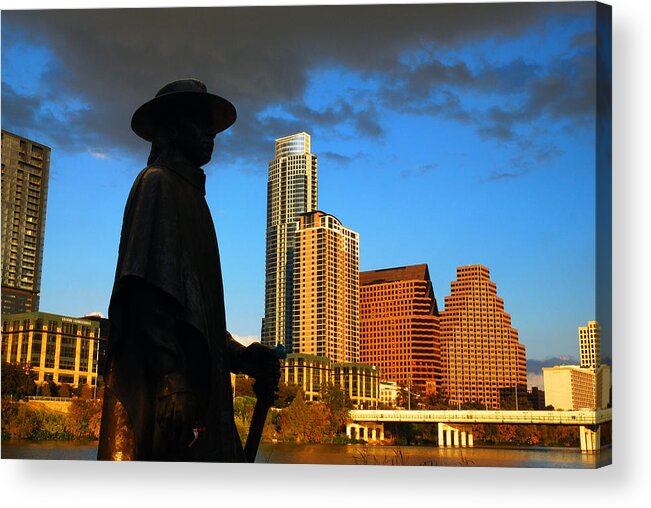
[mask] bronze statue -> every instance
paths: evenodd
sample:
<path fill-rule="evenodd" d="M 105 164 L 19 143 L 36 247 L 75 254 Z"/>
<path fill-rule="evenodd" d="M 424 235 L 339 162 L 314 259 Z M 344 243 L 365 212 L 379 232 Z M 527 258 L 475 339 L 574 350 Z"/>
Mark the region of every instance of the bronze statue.
<path fill-rule="evenodd" d="M 231 126 L 236 121 L 236 110 L 229 101 L 209 93 L 203 83 L 193 78 L 169 83 L 134 113 L 131 125 L 137 135 L 152 143 L 148 164 L 135 180 L 125 208 L 115 280 L 109 308 L 110 331 L 105 380 L 105 393 L 98 454 L 98 460 L 136 460 L 242 462 L 255 456 L 255 449 L 246 456 L 234 424 L 231 372 L 243 372 L 256 378 L 255 387 L 259 402 L 269 407 L 279 380 L 279 359 L 274 351 L 257 343 L 246 348 L 232 339 L 226 328 L 223 291 L 218 244 L 210 212 L 205 200 L 205 174 L 201 167 L 211 160 L 215 135 Z M 259 431 L 253 448 L 259 443 Z"/>

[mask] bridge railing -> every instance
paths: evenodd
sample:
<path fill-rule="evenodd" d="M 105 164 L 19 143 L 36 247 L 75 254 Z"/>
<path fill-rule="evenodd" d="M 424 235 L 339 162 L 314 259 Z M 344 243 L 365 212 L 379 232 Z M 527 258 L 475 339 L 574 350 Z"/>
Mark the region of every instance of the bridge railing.
<path fill-rule="evenodd" d="M 501 423 L 587 425 L 596 425 L 612 420 L 612 409 L 606 409 L 597 411 L 588 410 L 572 411 L 510 411 L 488 410 L 356 410 L 350 410 L 350 416 L 353 421 L 401 422 L 444 423 Z"/>

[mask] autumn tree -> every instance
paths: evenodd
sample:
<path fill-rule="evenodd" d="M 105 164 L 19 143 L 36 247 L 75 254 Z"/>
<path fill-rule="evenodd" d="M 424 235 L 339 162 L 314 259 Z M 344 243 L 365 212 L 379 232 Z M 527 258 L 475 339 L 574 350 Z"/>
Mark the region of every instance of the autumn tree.
<path fill-rule="evenodd" d="M 238 374 L 235 379 L 235 384 L 234 397 L 256 397 L 253 389 L 254 379 L 250 377 L 243 374 Z"/>
<path fill-rule="evenodd" d="M 15 399 L 22 399 L 35 393 L 36 387 L 34 382 L 36 377 L 29 364 L 11 363 L 3 363 L 1 370 L 1 384 L 3 396 L 10 396 Z"/>
<path fill-rule="evenodd" d="M 99 438 L 99 433 L 102 407 L 100 402 L 95 400 L 81 399 L 73 399 L 71 403 L 66 422 L 66 430 L 73 436 L 78 439 L 83 438 Z"/>
<path fill-rule="evenodd" d="M 72 391 L 71 386 L 67 383 L 62 383 L 59 387 L 58 392 L 58 396 L 61 397 L 67 398 L 71 397 L 72 393 Z"/>
<path fill-rule="evenodd" d="M 296 396 L 288 408 L 281 412 L 281 429 L 284 437 L 296 440 L 297 443 L 303 442 L 312 443 L 321 443 L 331 438 L 329 417 L 326 405 L 322 402 L 318 402 L 310 404 L 306 404 L 302 390 L 299 390 Z"/>
<path fill-rule="evenodd" d="M 321 397 L 323 402 L 328 410 L 330 423 L 330 430 L 333 435 L 337 434 L 349 422 L 349 411 L 353 406 L 352 402 L 339 386 L 332 384 L 327 384 L 322 388 Z"/>

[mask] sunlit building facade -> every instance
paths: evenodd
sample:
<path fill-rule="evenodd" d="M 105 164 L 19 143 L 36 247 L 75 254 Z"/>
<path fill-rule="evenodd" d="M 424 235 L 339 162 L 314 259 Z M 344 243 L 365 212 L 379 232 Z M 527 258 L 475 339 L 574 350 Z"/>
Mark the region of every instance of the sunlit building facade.
<path fill-rule="evenodd" d="M 379 402 L 382 408 L 395 408 L 397 405 L 400 389 L 396 381 L 390 381 L 384 380 L 379 382 Z"/>
<path fill-rule="evenodd" d="M 34 312 L 2 316 L 2 334 L 1 357 L 3 362 L 12 363 L 29 364 L 37 375 L 36 381 L 39 385 L 49 381 L 59 384 L 65 383 L 75 387 L 85 385 L 96 386 L 98 371 L 98 360 L 100 353 L 100 322 L 88 319 L 83 319 L 41 312 Z"/>
<path fill-rule="evenodd" d="M 315 211 L 300 215 L 296 236 L 294 266 L 294 297 L 293 348 L 294 352 L 328 357 L 333 363 L 355 363 L 359 361 L 359 234 L 344 226 L 336 217 L 320 211 Z"/>
<path fill-rule="evenodd" d="M 283 363 L 281 371 L 281 382 L 291 386 L 297 386 L 302 390 L 306 401 L 315 401 L 320 399 L 320 395 L 325 385 L 332 382 L 331 367 L 331 361 L 327 358 L 308 354 L 292 353 L 287 356 Z"/>
<path fill-rule="evenodd" d="M 334 363 L 332 367 L 333 383 L 340 388 L 352 402 L 353 406 L 360 409 L 374 409 L 378 407 L 380 390 L 379 385 L 380 378 L 377 366 L 357 363 Z"/>
<path fill-rule="evenodd" d="M 262 343 L 273 347 L 278 343 L 283 344 L 288 352 L 293 352 L 294 270 L 295 246 L 299 215 L 316 210 L 317 206 L 317 157 L 311 153 L 311 139 L 308 133 L 302 132 L 275 140 L 275 157 L 269 164 L 267 200 L 266 255 L 265 284 L 265 311 L 262 323 L 261 338 Z"/>
<path fill-rule="evenodd" d="M 542 369 L 543 373 L 545 392 L 545 404 L 553 406 L 555 410 L 568 410 L 595 409 L 596 405 L 595 372 L 575 365 L 561 365 Z"/>
<path fill-rule="evenodd" d="M 527 394 L 525 346 L 518 342 L 518 332 L 511 324 L 511 317 L 504 309 L 504 300 L 498 296 L 496 284 L 490 280 L 490 272 L 487 267 L 479 265 L 457 267 L 457 280 L 451 282 L 451 295 L 445 297 L 445 307 L 441 315 L 441 365 L 443 372 L 443 387 L 452 405 L 476 401 L 491 409 L 500 409 L 500 393 L 504 388 L 517 387 L 519 393 Z"/>
<path fill-rule="evenodd" d="M 1 201 L 2 217 L 2 291 L 1 302 L 3 315 L 37 311 L 39 306 L 45 225 L 50 163 L 50 148 L 44 145 L 6 131 L 2 130 L 2 163 Z"/>
<path fill-rule="evenodd" d="M 322 399 L 323 392 L 328 385 L 339 387 L 351 401 L 354 407 L 361 408 L 374 408 L 378 406 L 380 390 L 379 385 L 379 373 L 377 367 L 356 363 L 333 363 L 326 357 L 300 353 L 291 353 L 283 362 L 281 370 L 281 382 L 293 386 L 298 386 L 303 392 L 306 401 L 317 401 Z"/>
<path fill-rule="evenodd" d="M 424 393 L 435 392 L 441 381 L 440 338 L 439 314 L 427 264 L 416 265 L 360 272 L 360 362 L 378 366 L 385 380 L 394 381 L 403 386 L 410 386 Z"/>

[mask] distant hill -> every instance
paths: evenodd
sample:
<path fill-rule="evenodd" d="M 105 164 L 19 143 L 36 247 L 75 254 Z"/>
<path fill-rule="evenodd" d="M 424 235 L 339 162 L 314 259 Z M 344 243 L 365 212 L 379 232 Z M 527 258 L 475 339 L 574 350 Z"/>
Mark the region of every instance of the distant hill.
<path fill-rule="evenodd" d="M 542 367 L 551 367 L 559 365 L 579 365 L 580 361 L 578 358 L 570 356 L 561 356 L 559 357 L 548 358 L 544 360 L 527 359 L 527 373 L 536 374 L 542 374 Z M 611 357 L 604 357 L 601 364 L 612 365 Z"/>

